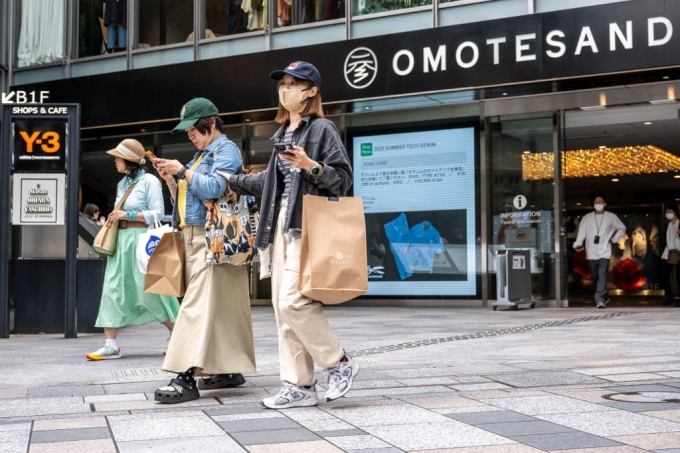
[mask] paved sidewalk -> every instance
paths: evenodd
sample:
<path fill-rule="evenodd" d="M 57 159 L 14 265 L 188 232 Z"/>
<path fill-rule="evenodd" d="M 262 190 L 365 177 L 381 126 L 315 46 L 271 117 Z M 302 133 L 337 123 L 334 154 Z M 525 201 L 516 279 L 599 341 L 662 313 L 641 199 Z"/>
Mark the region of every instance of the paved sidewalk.
<path fill-rule="evenodd" d="M 547 451 L 630 453 L 645 451 L 680 453 L 680 308 L 550 309 L 499 311 L 469 308 L 390 308 L 328 307 L 327 313 L 345 348 L 363 365 L 354 386 L 344 399 L 310 408 L 275 411 L 263 409 L 259 401 L 279 388 L 276 331 L 271 307 L 253 307 L 253 316 L 258 373 L 246 375 L 247 385 L 234 389 L 202 392 L 201 399 L 182 405 L 163 405 L 153 402 L 153 391 L 171 377 L 160 371 L 168 335 L 162 325 L 152 325 L 123 329 L 118 336 L 124 358 L 105 362 L 87 362 L 83 356 L 102 345 L 102 335 L 81 335 L 76 340 L 54 335 L 13 336 L 0 342 L 0 453 L 121 452 L 157 451 L 166 453 L 191 451 L 272 453 L 389 452 L 524 453 Z"/>

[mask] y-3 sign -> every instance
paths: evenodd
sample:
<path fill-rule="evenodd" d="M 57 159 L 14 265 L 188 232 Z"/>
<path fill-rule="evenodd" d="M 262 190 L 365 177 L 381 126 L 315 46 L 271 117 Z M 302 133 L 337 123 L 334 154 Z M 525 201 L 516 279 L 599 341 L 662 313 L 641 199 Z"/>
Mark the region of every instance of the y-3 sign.
<path fill-rule="evenodd" d="M 14 172 L 65 172 L 66 121 L 33 119 L 26 120 L 17 120 L 13 121 L 14 145 Z"/>

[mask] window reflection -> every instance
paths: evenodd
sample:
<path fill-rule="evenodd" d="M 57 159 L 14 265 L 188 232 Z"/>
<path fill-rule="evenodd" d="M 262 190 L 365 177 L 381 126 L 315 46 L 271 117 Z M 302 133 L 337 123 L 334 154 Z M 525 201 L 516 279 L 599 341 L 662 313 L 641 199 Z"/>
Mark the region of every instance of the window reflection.
<path fill-rule="evenodd" d="M 277 0 L 277 27 L 283 27 L 293 25 L 298 25 L 336 19 L 345 18 L 345 0 Z"/>
<path fill-rule="evenodd" d="M 26 67 L 61 62 L 64 58 L 65 14 L 65 0 L 18 0 L 16 5 L 18 22 L 17 51 L 17 67 Z"/>
<path fill-rule="evenodd" d="M 100 0 L 78 0 L 78 19 L 77 23 L 78 31 L 78 58 L 100 55 L 106 52 L 106 40 L 107 30 L 104 24 L 104 3 Z"/>
<path fill-rule="evenodd" d="M 144 48 L 160 46 L 185 42 L 193 30 L 194 0 L 138 0 L 138 14 L 137 33 L 138 39 L 137 48 Z"/>
<path fill-rule="evenodd" d="M 385 12 L 422 6 L 431 5 L 433 0 L 354 0 L 354 15 L 360 15 Z"/>

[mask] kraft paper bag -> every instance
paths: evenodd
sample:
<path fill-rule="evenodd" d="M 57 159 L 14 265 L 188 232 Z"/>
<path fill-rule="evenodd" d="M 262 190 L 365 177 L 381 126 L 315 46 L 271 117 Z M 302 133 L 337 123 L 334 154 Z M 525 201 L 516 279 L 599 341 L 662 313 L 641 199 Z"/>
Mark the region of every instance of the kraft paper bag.
<path fill-rule="evenodd" d="M 182 238 L 182 234 L 179 230 L 163 235 L 148 261 L 144 288 L 144 292 L 180 297 L 184 295 L 186 289 L 185 285 L 184 266 L 184 246 Z"/>
<path fill-rule="evenodd" d="M 365 293 L 368 289 L 366 232 L 364 212 L 362 199 L 357 197 L 325 197 L 305 195 L 303 199 L 300 269 L 300 292 L 305 296 L 327 304 L 339 304 L 355 298 Z"/>

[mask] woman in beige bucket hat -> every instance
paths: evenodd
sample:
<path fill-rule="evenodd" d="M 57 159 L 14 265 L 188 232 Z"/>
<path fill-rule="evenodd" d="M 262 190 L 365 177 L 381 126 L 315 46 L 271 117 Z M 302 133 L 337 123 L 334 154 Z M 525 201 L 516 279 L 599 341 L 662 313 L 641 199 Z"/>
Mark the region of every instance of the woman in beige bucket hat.
<path fill-rule="evenodd" d="M 160 322 L 172 332 L 180 304 L 175 297 L 152 294 L 143 292 L 145 274 L 140 271 L 137 263 L 136 250 L 139 237 L 154 221 L 154 217 L 164 215 L 164 205 L 161 185 L 158 179 L 152 175 L 146 173 L 142 167 L 145 162 L 145 150 L 141 143 L 133 139 L 126 139 L 107 153 L 115 156 L 115 165 L 117 170 L 125 175 L 117 186 L 116 205 L 134 183 L 134 186 L 120 208 L 109 214 L 108 221 L 118 222 L 116 251 L 107 261 L 99 312 L 95 326 L 104 328 L 105 344 L 100 349 L 86 355 L 86 359 L 94 361 L 121 358 L 121 351 L 117 344 L 117 332 L 120 327 Z"/>

